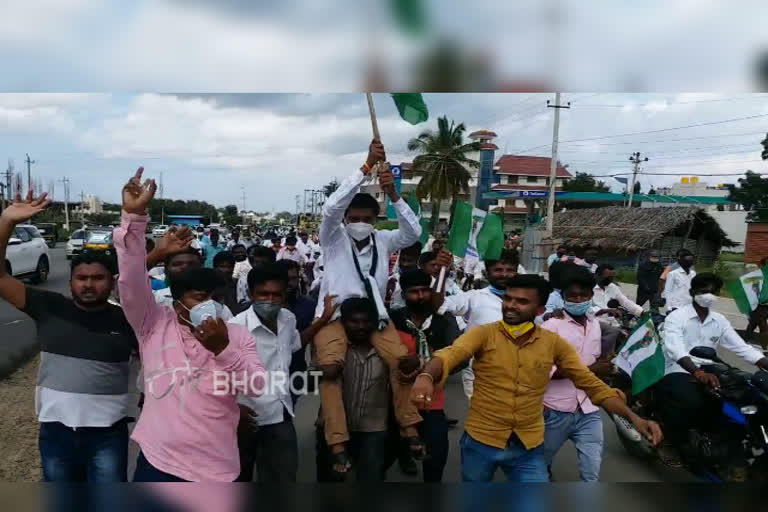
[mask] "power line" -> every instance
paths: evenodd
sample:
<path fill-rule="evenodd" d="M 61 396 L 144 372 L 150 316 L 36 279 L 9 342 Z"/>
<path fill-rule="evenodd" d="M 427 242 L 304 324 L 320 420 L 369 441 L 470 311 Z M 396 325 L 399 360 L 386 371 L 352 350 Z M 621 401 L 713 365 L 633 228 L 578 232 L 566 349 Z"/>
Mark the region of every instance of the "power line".
<path fill-rule="evenodd" d="M 623 104 L 580 104 L 579 107 L 597 107 L 616 108 L 635 107 L 640 108 L 645 107 L 656 106 L 662 103 L 666 104 L 668 106 L 717 102 L 742 101 L 760 99 L 766 99 L 766 96 L 747 96 L 743 97 L 737 97 L 699 100 L 681 101 L 669 101 L 665 99 L 657 102 L 638 104 L 633 103 Z"/>
<path fill-rule="evenodd" d="M 718 121 L 699 123 L 677 127 L 673 127 L 620 134 L 593 137 L 577 139 L 571 139 L 563 141 L 563 143 L 576 142 L 582 142 L 586 141 L 599 140 L 653 133 L 658 133 L 677 130 L 722 124 L 760 118 L 768 117 L 768 114 L 757 114 L 759 115 L 748 116 L 739 118 L 735 118 Z M 548 145 L 540 145 L 520 152 L 524 153 L 547 146 Z"/>

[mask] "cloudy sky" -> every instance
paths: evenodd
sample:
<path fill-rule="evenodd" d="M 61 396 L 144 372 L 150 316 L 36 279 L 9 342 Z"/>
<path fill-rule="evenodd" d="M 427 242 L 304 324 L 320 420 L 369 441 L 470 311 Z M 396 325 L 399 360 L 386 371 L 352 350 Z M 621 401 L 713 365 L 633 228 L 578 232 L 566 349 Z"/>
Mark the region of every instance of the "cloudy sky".
<path fill-rule="evenodd" d="M 268 2 L 249 0 L 102 0 L 27 0 L 4 3 L 0 23 L 0 91 L 57 91 L 253 91 L 268 92 L 299 91 L 350 92 L 362 88 L 364 71 L 375 56 L 391 85 L 380 90 L 403 90 L 414 82 L 421 69 L 408 64 L 438 43 L 452 45 L 486 65 L 491 74 L 471 87 L 479 91 L 496 90 L 522 79 L 551 85 L 538 90 L 677 91 L 751 90 L 755 87 L 755 63 L 768 49 L 768 31 L 764 30 L 768 9 L 766 0 L 646 0 L 642 2 L 608 2 L 601 0 L 545 0 L 513 1 L 483 0 L 413 0 L 424 5 L 424 31 L 406 37 L 393 17 L 392 0 L 285 0 Z"/>
<path fill-rule="evenodd" d="M 343 178 L 360 166 L 372 136 L 364 94 L 0 94 L 0 163 L 13 158 L 17 170 L 23 170 L 25 152 L 35 160 L 31 171 L 45 184 L 68 176 L 73 194 L 92 193 L 109 202 L 118 202 L 121 184 L 141 164 L 149 177 L 158 177 L 162 170 L 166 197 L 205 200 L 220 206 L 241 203 L 241 187 L 246 193 L 246 208 L 260 211 L 295 209 L 294 197 L 306 188 L 318 188 L 334 177 Z M 631 171 L 628 156 L 636 150 L 651 160 L 643 166 L 642 188 L 679 181 L 677 174 L 738 174 L 747 169 L 768 173 L 768 164 L 760 161 L 760 142 L 768 131 L 768 94 L 647 94 L 565 93 L 562 101 L 572 101 L 571 109 L 561 111 L 560 160 L 575 170 L 604 176 Z M 552 94 L 425 94 L 431 120 L 417 127 L 401 121 L 388 94 L 376 94 L 375 99 L 382 137 L 391 162 L 410 161 L 405 142 L 425 128 L 433 128 L 441 114 L 466 124 L 468 132 L 486 128 L 498 133 L 499 152 L 547 156 L 551 150 L 553 111 L 545 106 Z M 736 181 L 737 176 L 701 177 L 711 184 Z M 56 185 L 55 198 L 62 198 L 61 184 Z M 604 179 L 618 191 L 619 185 L 609 177 Z"/>

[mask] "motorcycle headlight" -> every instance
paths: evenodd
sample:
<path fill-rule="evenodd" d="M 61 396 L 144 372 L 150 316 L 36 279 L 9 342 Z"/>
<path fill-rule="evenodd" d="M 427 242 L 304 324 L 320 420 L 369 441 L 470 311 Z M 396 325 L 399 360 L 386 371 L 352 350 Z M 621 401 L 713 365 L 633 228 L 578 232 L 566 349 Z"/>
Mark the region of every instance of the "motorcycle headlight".
<path fill-rule="evenodd" d="M 758 410 L 757 406 L 752 405 L 748 405 L 746 406 L 742 406 L 740 409 L 741 414 L 746 415 L 744 416 L 749 416 L 757 414 Z"/>

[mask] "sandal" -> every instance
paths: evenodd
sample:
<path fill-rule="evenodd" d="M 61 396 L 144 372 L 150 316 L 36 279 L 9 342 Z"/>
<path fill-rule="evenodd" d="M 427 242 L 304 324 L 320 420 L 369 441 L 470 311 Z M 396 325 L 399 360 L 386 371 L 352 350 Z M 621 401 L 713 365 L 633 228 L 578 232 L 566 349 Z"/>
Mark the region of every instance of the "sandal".
<path fill-rule="evenodd" d="M 418 436 L 411 436 L 406 438 L 407 443 L 411 454 L 414 460 L 422 460 L 427 457 L 426 450 L 426 446 L 424 441 Z"/>
<path fill-rule="evenodd" d="M 331 455 L 332 460 L 331 467 L 332 472 L 338 480 L 343 481 L 348 471 L 351 469 L 352 465 L 345 451 L 342 451 Z M 341 470 L 337 469 L 337 467 L 342 467 L 345 469 Z"/>

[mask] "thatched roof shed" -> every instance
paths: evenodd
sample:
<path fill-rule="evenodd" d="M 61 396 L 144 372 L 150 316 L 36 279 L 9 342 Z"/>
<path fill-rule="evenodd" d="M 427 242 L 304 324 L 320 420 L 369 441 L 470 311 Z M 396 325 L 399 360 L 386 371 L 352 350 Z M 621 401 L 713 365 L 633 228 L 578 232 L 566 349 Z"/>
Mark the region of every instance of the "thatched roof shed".
<path fill-rule="evenodd" d="M 713 217 L 699 206 L 685 207 L 634 208 L 614 207 L 579 209 L 556 213 L 554 219 L 554 238 L 569 246 L 578 247 L 594 246 L 619 252 L 634 252 L 652 248 L 661 248 L 665 238 L 674 238 L 682 241 L 691 240 L 707 242 L 718 249 L 722 247 L 732 247 L 738 244 L 729 239 Z"/>

